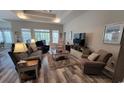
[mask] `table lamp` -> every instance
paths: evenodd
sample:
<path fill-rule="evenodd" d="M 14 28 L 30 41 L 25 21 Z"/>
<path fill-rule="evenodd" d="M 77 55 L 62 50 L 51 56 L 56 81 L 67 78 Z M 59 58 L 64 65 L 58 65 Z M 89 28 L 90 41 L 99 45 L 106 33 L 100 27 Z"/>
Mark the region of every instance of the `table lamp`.
<path fill-rule="evenodd" d="M 27 51 L 28 50 L 25 44 L 23 43 L 19 43 L 21 42 L 15 44 L 14 53 L 22 53 Z"/>
<path fill-rule="evenodd" d="M 31 39 L 31 43 L 35 43 L 35 39 Z"/>

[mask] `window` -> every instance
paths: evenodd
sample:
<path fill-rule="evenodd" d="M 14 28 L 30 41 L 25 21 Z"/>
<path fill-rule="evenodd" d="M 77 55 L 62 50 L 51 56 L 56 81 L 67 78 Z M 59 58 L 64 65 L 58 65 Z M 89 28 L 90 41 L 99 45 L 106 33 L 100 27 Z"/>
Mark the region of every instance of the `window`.
<path fill-rule="evenodd" d="M 12 41 L 11 32 L 7 30 L 5 30 L 4 32 L 3 30 L 4 36 L 5 43 L 12 43 Z"/>
<path fill-rule="evenodd" d="M 49 45 L 50 41 L 50 31 L 49 30 L 41 29 L 34 29 L 35 33 L 35 37 L 36 41 L 45 40 L 46 45 Z"/>
<path fill-rule="evenodd" d="M 27 43 L 27 42 L 31 40 L 31 30 L 29 29 L 25 29 L 23 28 L 21 29 L 23 42 Z"/>
<path fill-rule="evenodd" d="M 7 28 L 3 29 L 0 29 L 0 42 L 4 42 L 6 44 L 11 44 L 12 42 L 12 34 L 10 30 L 11 29 L 5 29 Z"/>
<path fill-rule="evenodd" d="M 54 43 L 58 43 L 59 39 L 59 31 L 57 30 L 52 30 L 52 42 Z"/>
<path fill-rule="evenodd" d="M 0 31 L 0 43 L 4 41 L 3 38 L 2 31 Z"/>

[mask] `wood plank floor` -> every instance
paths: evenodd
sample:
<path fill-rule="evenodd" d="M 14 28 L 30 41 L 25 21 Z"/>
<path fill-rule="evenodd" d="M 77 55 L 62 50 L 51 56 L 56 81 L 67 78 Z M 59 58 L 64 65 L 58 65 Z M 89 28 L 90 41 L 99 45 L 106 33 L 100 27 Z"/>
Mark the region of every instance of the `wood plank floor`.
<path fill-rule="evenodd" d="M 27 81 L 27 83 L 35 82 L 36 83 L 110 83 L 111 81 L 110 79 L 103 75 L 97 76 L 83 74 L 81 69 L 80 65 L 77 64 L 64 66 L 65 67 L 55 67 L 53 64 L 54 62 L 50 54 L 48 53 L 49 54 L 45 54 L 43 58 L 42 64 L 42 68 L 40 70 L 39 78 L 37 80 Z M 14 66 L 14 65 L 8 54 L 5 54 L 0 60 L 0 82 L 3 83 L 19 83 L 19 79 L 18 74 L 15 69 Z M 77 59 L 73 57 L 73 60 L 69 60 L 72 62 L 78 62 L 78 59 Z"/>
<path fill-rule="evenodd" d="M 37 81 L 37 82 L 41 83 L 45 83 L 43 82 L 48 83 L 110 83 L 112 82 L 111 79 L 110 79 L 103 75 L 103 74 L 98 76 L 94 75 L 88 75 L 84 74 L 78 62 L 77 61 L 79 60 L 76 61 L 77 63 L 78 64 L 73 65 L 69 65 L 62 67 L 56 67 L 56 68 L 52 65 L 54 61 L 53 60 L 50 54 L 45 54 L 47 55 L 44 55 L 42 67 L 40 71 L 40 75 Z M 75 63 L 76 58 L 75 57 L 75 60 L 73 59 L 69 61 L 73 62 L 74 60 Z M 72 57 L 74 58 L 73 55 Z"/>
<path fill-rule="evenodd" d="M 18 75 L 16 71 L 13 63 L 11 59 L 7 53 L 7 51 L 3 52 L 0 54 L 0 83 L 19 83 L 20 82 L 19 79 Z"/>

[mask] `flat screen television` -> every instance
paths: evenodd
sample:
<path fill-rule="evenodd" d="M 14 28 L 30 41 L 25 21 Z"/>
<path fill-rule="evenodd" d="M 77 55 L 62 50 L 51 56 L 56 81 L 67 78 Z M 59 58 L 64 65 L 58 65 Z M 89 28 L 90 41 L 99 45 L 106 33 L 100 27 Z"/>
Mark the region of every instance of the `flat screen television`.
<path fill-rule="evenodd" d="M 75 45 L 85 46 L 85 33 L 76 33 L 75 32 L 73 41 L 74 45 L 77 44 Z"/>

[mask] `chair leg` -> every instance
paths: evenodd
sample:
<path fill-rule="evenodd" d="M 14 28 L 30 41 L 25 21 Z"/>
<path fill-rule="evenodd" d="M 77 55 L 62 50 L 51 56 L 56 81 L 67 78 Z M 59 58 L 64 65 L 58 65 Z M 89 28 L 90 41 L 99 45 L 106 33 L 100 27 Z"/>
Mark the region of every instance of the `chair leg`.
<path fill-rule="evenodd" d="M 37 80 L 38 78 L 38 71 L 37 66 L 35 71 L 36 75 Z"/>

